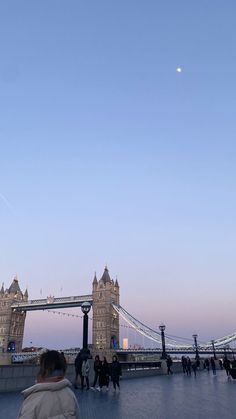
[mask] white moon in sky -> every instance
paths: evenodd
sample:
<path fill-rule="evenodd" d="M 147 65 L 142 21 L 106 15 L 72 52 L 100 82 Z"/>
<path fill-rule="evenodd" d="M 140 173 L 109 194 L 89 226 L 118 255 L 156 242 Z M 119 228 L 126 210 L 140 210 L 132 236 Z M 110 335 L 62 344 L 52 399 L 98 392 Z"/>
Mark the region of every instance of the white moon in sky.
<path fill-rule="evenodd" d="M 176 70 L 176 72 L 181 73 L 182 72 L 182 68 L 181 67 L 177 67 Z"/>

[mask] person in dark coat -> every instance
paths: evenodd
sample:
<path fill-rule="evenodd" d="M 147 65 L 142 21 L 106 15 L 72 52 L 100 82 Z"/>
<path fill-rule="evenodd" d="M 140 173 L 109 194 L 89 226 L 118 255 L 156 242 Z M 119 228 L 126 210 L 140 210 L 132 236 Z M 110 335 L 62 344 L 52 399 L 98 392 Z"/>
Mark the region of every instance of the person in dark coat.
<path fill-rule="evenodd" d="M 168 374 L 173 374 L 173 370 L 172 372 L 171 367 L 173 362 L 170 356 L 168 356 L 166 361 L 167 367 L 167 374 L 170 375 Z"/>
<path fill-rule="evenodd" d="M 101 368 L 101 362 L 98 354 L 97 356 L 96 354 L 94 362 L 94 379 L 93 384 L 91 388 L 92 389 L 94 390 L 100 374 Z M 98 385 L 97 389 L 100 390 L 99 386 Z"/>
<path fill-rule="evenodd" d="M 209 366 L 210 364 L 208 359 L 205 359 L 204 366 L 205 364 L 205 367 L 209 373 Z"/>
<path fill-rule="evenodd" d="M 187 360 L 185 356 L 182 356 L 181 361 L 182 363 L 183 373 L 186 373 L 187 371 Z"/>
<path fill-rule="evenodd" d="M 230 376 L 231 363 L 230 362 L 228 358 L 227 359 L 227 355 L 224 359 L 223 363 L 223 367 L 225 368 L 227 376 Z"/>
<path fill-rule="evenodd" d="M 101 367 L 99 377 L 99 385 L 100 389 L 104 386 L 106 386 L 108 392 L 109 382 L 109 367 L 108 363 L 106 359 L 106 357 L 104 357 L 102 363 L 101 362 Z"/>
<path fill-rule="evenodd" d="M 121 366 L 116 355 L 114 355 L 112 359 L 111 370 L 111 379 L 113 383 L 114 390 L 116 390 L 116 386 L 120 389 L 119 381 L 121 374 L 122 376 Z"/>
<path fill-rule="evenodd" d="M 75 362 L 75 381 L 74 386 L 77 390 L 78 388 L 77 384 L 78 376 L 80 376 L 80 380 L 82 384 L 82 367 L 83 359 L 81 355 L 81 353 L 80 351 L 76 357 Z"/>
<path fill-rule="evenodd" d="M 216 368 L 215 361 L 213 357 L 211 357 L 210 362 L 213 374 L 214 375 L 216 375 Z"/>

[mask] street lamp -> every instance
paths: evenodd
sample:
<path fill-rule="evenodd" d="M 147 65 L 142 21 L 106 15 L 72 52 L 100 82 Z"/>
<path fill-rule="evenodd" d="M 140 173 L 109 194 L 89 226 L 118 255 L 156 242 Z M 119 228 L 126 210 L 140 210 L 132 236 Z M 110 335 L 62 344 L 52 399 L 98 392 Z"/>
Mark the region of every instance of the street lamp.
<path fill-rule="evenodd" d="M 197 339 L 198 335 L 197 334 L 193 334 L 192 336 L 194 340 L 194 344 L 196 356 L 195 355 L 196 360 L 199 360 L 199 355 L 198 348 Z"/>
<path fill-rule="evenodd" d="M 216 359 L 215 345 L 214 344 L 215 342 L 212 338 L 211 342 L 213 351 L 214 358 L 216 361 L 217 357 Z"/>
<path fill-rule="evenodd" d="M 85 302 L 81 304 L 81 309 L 84 315 L 83 322 L 83 350 L 87 350 L 88 348 L 88 314 L 91 308 L 91 304 L 89 302 Z"/>
<path fill-rule="evenodd" d="M 166 359 L 167 356 L 165 346 L 165 332 L 164 334 L 166 326 L 163 324 L 159 326 L 159 330 L 161 331 L 161 335 L 162 347 L 162 352 L 161 359 Z"/>

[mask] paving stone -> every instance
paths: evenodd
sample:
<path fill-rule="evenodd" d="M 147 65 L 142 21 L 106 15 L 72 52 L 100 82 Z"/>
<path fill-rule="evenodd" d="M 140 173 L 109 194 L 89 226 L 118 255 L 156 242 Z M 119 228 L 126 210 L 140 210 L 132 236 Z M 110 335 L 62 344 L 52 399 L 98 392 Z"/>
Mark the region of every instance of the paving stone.
<path fill-rule="evenodd" d="M 236 387 L 236 380 L 227 379 L 225 371 L 217 371 L 217 375 L 213 376 L 211 372 L 203 371 L 198 373 L 196 379 L 194 376 L 188 377 L 181 374 L 175 374 L 171 376 L 159 376 L 133 379 L 121 381 L 121 391 L 114 392 L 111 385 L 108 392 L 104 389 L 100 392 L 91 390 L 87 391 L 75 390 L 81 410 L 81 419 L 192 419 L 236 419 L 236 405 L 235 401 Z M 0 393 L 0 419 L 16 419 L 22 400 L 20 393 Z"/>

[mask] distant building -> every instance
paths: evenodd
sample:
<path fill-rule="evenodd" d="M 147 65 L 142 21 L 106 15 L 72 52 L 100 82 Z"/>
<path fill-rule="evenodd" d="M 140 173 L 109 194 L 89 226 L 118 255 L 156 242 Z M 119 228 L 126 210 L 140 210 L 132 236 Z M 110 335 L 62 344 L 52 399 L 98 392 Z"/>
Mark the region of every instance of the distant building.
<path fill-rule="evenodd" d="M 130 349 L 129 348 L 128 338 L 123 338 L 123 349 L 128 350 L 126 349 Z"/>
<path fill-rule="evenodd" d="M 8 350 L 17 351 L 21 351 L 22 347 L 25 320 L 26 312 L 17 312 L 11 309 L 11 305 L 17 302 L 28 301 L 28 293 L 26 289 L 24 295 L 19 286 L 17 277 L 15 277 L 12 283 L 9 288 L 4 290 L 3 284 L 0 293 L 0 351 L 5 352 Z"/>
<path fill-rule="evenodd" d="M 110 278 L 109 272 L 106 266 L 104 272 L 99 282 L 95 274 L 93 282 L 93 289 L 92 293 L 93 299 L 93 347 L 96 349 L 114 349 L 119 347 L 119 315 L 112 306 L 112 303 L 119 305 L 119 285 L 117 279 L 115 281 Z"/>

